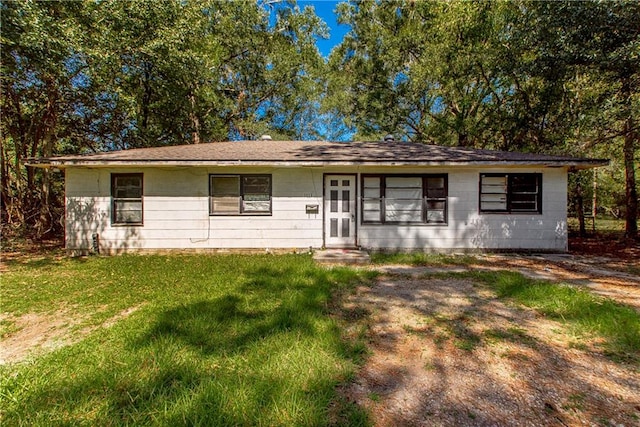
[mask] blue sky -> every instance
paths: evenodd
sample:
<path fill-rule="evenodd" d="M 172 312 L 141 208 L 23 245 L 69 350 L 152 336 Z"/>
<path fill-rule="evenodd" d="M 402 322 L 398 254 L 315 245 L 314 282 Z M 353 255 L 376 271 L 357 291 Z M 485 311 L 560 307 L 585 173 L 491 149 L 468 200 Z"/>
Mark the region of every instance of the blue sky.
<path fill-rule="evenodd" d="M 299 0 L 297 3 L 302 10 L 305 6 L 313 6 L 316 14 L 327 24 L 330 30 L 330 38 L 326 40 L 322 39 L 319 39 L 317 44 L 320 51 L 324 58 L 328 56 L 332 48 L 341 42 L 344 36 L 349 31 L 349 26 L 345 25 L 339 25 L 336 20 L 337 16 L 334 11 L 337 5 L 343 1 L 321 0 Z"/>

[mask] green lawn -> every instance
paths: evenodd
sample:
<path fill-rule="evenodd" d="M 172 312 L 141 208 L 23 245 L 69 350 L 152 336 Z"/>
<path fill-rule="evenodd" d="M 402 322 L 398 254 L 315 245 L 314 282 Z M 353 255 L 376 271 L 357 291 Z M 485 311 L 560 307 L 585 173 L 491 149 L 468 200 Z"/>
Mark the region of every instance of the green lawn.
<path fill-rule="evenodd" d="M 607 235 L 614 234 L 614 235 L 623 234 L 625 230 L 625 219 L 618 219 L 607 217 L 602 217 L 598 216 L 595 220 L 595 225 L 596 233 L 603 235 Z M 579 222 L 577 217 L 568 217 L 568 229 L 573 232 L 579 232 Z M 585 224 L 587 232 L 591 233 L 592 231 L 593 224 L 591 219 L 587 219 Z"/>
<path fill-rule="evenodd" d="M 77 343 L 20 363 L 0 366 L 0 425 L 26 425 L 369 425 L 366 411 L 340 398 L 335 385 L 349 381 L 365 353 L 366 313 L 341 309 L 341 299 L 357 285 L 370 283 L 376 275 L 372 271 L 343 268 L 328 269 L 316 266 L 309 255 L 187 255 L 145 256 L 128 255 L 115 257 L 61 258 L 46 256 L 8 263 L 9 271 L 1 274 L 1 312 L 17 316 L 28 313 L 52 313 L 69 317 Z M 518 305 L 529 306 L 574 330 L 578 346 L 583 338 L 597 337 L 613 359 L 637 364 L 640 359 L 640 315 L 631 308 L 561 284 L 529 279 L 518 273 L 503 271 L 471 271 L 434 274 L 439 277 L 465 277 L 493 290 L 497 296 Z M 458 266 L 480 263 L 474 257 L 414 254 L 374 255 L 375 263 L 404 263 L 416 265 Z M 15 334 L 19 327 L 7 318 L 0 325 L 5 334 Z M 482 337 L 462 336 L 465 349 L 472 349 Z M 108 322 L 130 307 L 138 310 L 116 322 Z M 98 327 L 106 322 L 114 326 Z"/>
<path fill-rule="evenodd" d="M 326 269 L 315 266 L 309 255 L 135 256 L 56 259 L 47 257 L 21 264 L 12 264 L 2 276 L 2 312 L 18 315 L 29 312 L 62 312 L 84 320 L 77 328 L 99 324 L 130 307 L 140 308 L 110 328 L 98 328 L 77 343 L 20 364 L 0 366 L 0 424 L 7 425 L 286 425 L 367 424 L 364 411 L 338 398 L 334 386 L 349 379 L 365 348 L 359 340 L 345 339 L 343 324 L 337 312 L 338 299 L 358 283 L 371 281 L 373 273 L 343 268 Z M 16 325 L 5 324 L 5 329 L 11 331 Z"/>

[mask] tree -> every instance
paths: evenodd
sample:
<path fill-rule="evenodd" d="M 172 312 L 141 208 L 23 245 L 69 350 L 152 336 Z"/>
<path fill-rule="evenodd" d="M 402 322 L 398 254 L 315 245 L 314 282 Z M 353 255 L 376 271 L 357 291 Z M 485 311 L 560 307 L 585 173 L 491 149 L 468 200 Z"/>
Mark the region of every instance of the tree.
<path fill-rule="evenodd" d="M 87 11 L 82 3 L 33 2 L 23 3 L 3 2 L 1 6 L 2 16 L 2 77 L 1 81 L 2 99 L 2 122 L 0 128 L 2 172 L 2 223 L 16 223 L 25 229 L 31 228 L 38 235 L 48 235 L 60 227 L 55 220 L 59 215 L 60 205 L 52 196 L 52 184 L 50 171 L 43 171 L 40 175 L 32 168 L 24 166 L 24 159 L 28 157 L 43 156 L 47 157 L 63 149 L 66 143 L 83 144 L 82 139 L 71 130 L 78 125 L 80 118 L 75 109 L 81 97 L 82 85 L 79 81 L 86 64 L 77 44 L 83 30 Z"/>
<path fill-rule="evenodd" d="M 390 2 L 359 1 L 341 5 L 340 20 L 352 26 L 352 31 L 332 54 L 329 63 L 333 71 L 333 88 L 328 95 L 335 97 L 333 104 L 327 102 L 328 106 L 343 106 L 343 114 L 355 123 L 363 136 L 377 136 L 392 133 L 403 139 L 448 145 L 487 146 L 493 145 L 496 134 L 493 123 L 496 109 L 502 101 L 500 81 L 496 73 L 495 55 L 503 26 L 503 5 L 483 2 Z"/>
<path fill-rule="evenodd" d="M 635 173 L 638 139 L 640 40 L 640 3 L 628 1 L 539 2 L 526 0 L 510 2 L 383 2 L 362 0 L 340 5 L 340 19 L 353 28 L 329 59 L 331 74 L 326 110 L 340 110 L 346 124 L 354 126 L 359 136 L 378 138 L 390 132 L 403 139 L 440 144 L 579 155 L 599 153 L 598 146 L 604 144 L 622 144 L 623 159 L 614 159 L 614 163 L 625 164 L 627 236 L 637 237 L 638 202 Z"/>
<path fill-rule="evenodd" d="M 0 163 L 3 223 L 15 224 L 26 233 L 42 237 L 61 228 L 54 219 L 60 217 L 62 203 L 60 181 L 52 182 L 50 172 L 23 166 L 25 158 L 116 149 L 244 138 L 251 139 L 273 130 L 283 138 L 303 138 L 316 134 L 319 96 L 323 86 L 324 64 L 315 45 L 315 37 L 326 36 L 326 26 L 310 8 L 301 9 L 293 3 L 256 2 L 252 1 L 222 2 L 210 0 L 179 1 L 96 2 L 87 0 L 80 2 L 2 2 L 2 111 Z"/>
<path fill-rule="evenodd" d="M 583 136 L 589 145 L 622 143 L 623 161 L 625 172 L 626 206 L 626 237 L 637 238 L 638 198 L 635 170 L 638 145 L 638 115 L 640 111 L 640 16 L 640 3 L 620 0 L 607 2 L 526 2 L 521 5 L 526 9 L 530 9 L 537 19 L 535 29 L 529 32 L 539 63 L 550 63 L 572 72 L 588 74 L 588 89 L 591 93 L 592 102 L 589 108 L 581 112 L 591 126 L 592 131 Z M 567 82 L 567 74 L 563 74 L 562 82 Z"/>

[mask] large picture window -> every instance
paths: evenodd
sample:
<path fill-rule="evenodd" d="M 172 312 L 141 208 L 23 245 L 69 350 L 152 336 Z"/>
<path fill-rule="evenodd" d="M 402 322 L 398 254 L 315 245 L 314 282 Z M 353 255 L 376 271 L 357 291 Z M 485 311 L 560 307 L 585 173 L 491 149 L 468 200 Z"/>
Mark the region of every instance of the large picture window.
<path fill-rule="evenodd" d="M 266 215 L 271 214 L 271 175 L 210 175 L 210 215 Z"/>
<path fill-rule="evenodd" d="M 134 174 L 111 174 L 111 181 L 112 211 L 112 224 L 117 225 L 143 225 L 143 173 L 136 173 Z"/>
<path fill-rule="evenodd" d="M 428 224 L 442 224 L 447 222 L 447 175 L 362 175 L 362 209 L 363 223 L 382 223 L 401 224 L 405 223 Z"/>
<path fill-rule="evenodd" d="M 521 173 L 517 174 L 480 174 L 480 212 L 521 213 L 542 213 L 542 207 L 541 191 L 542 183 L 542 175 L 535 173 Z"/>

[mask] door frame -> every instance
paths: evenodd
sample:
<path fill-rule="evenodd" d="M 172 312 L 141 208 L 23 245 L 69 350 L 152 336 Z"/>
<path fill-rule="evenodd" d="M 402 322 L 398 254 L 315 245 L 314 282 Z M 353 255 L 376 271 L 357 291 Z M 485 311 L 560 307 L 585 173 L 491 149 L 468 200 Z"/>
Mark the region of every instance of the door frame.
<path fill-rule="evenodd" d="M 323 175 L 322 203 L 323 215 L 322 233 L 323 239 L 323 247 L 327 248 L 326 242 L 327 238 L 326 234 L 327 222 L 328 221 L 326 209 L 327 193 L 327 181 L 326 177 L 330 175 L 335 176 L 339 176 L 352 177 L 354 180 L 354 190 L 353 194 L 354 208 L 354 225 L 353 230 L 354 234 L 353 239 L 353 246 L 340 247 L 343 249 L 354 248 L 358 248 L 358 224 L 359 220 L 358 209 L 359 204 L 358 201 L 358 173 L 326 172 Z"/>

